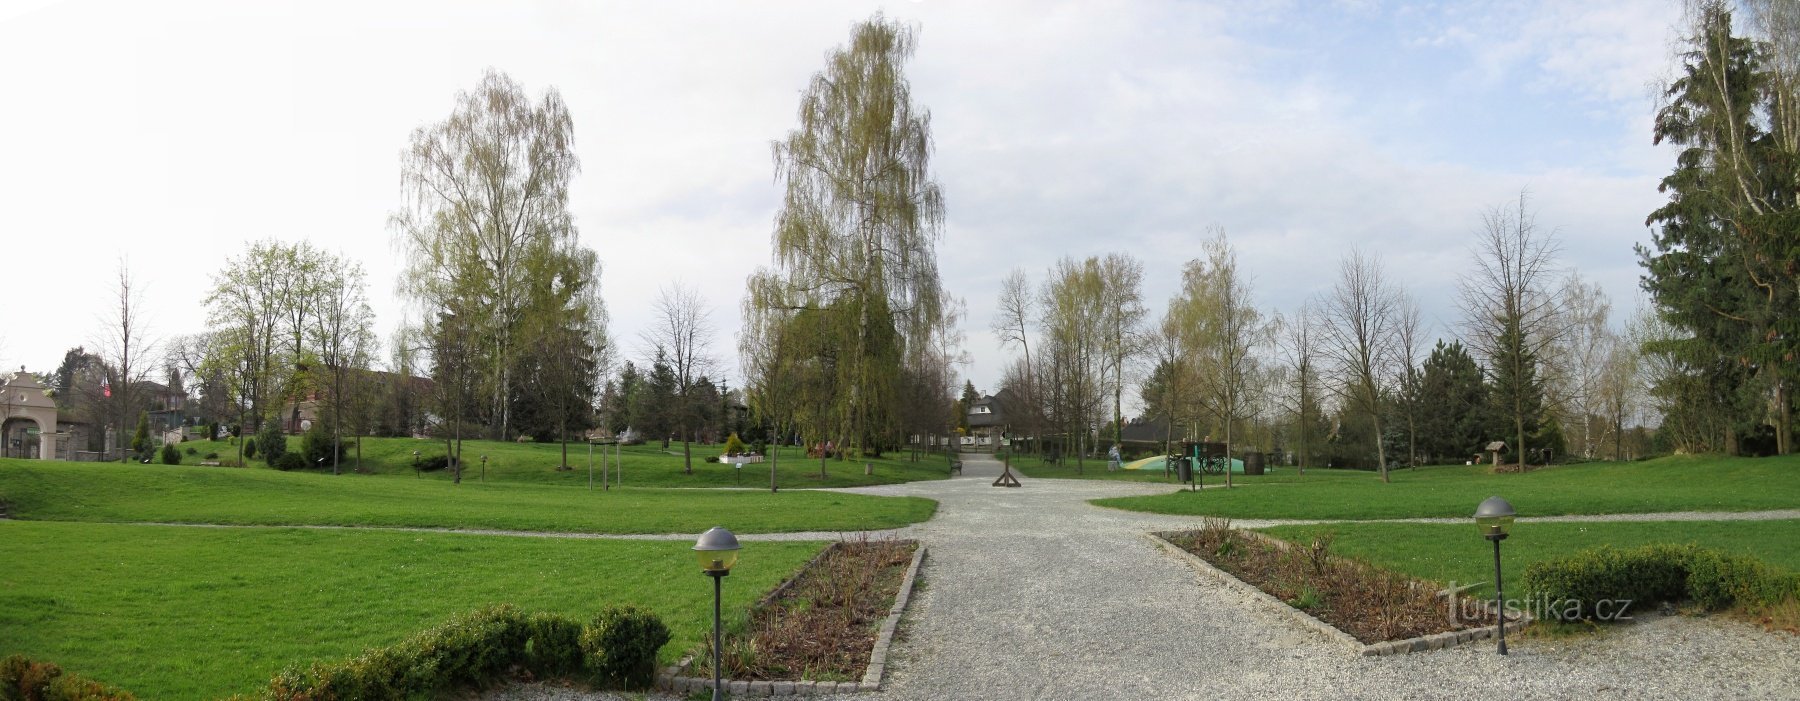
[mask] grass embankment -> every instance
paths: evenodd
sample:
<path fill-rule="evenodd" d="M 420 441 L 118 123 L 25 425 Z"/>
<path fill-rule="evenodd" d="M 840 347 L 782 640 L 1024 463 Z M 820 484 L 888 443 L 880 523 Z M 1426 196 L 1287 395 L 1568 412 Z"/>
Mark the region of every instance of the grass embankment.
<path fill-rule="evenodd" d="M 203 529 L 100 524 L 0 522 L 0 657 L 16 653 L 54 662 L 75 673 L 124 688 L 145 699 L 209 699 L 254 691 L 288 663 L 343 659 L 372 646 L 392 644 L 451 615 L 499 601 L 586 619 L 607 605 L 639 605 L 655 611 L 673 631 L 661 653 L 665 662 L 700 644 L 710 629 L 711 583 L 696 570 L 688 542 L 598 541 L 403 532 Z M 723 590 L 725 611 L 741 626 L 748 606 L 810 559 L 824 543 L 748 543 Z"/>
<path fill-rule="evenodd" d="M 482 529 L 623 534 L 658 533 L 696 533 L 722 523 L 741 533 L 872 530 L 897 527 L 930 519 L 936 502 L 914 497 L 879 497 L 831 492 L 615 488 L 609 491 L 561 486 L 496 482 L 455 485 L 440 481 L 229 468 L 0 460 L 0 499 L 9 503 L 13 518 L 36 520 L 203 523 L 241 525 L 313 525 Z"/>
<path fill-rule="evenodd" d="M 1691 544 L 1755 556 L 1772 566 L 1800 572 L 1800 520 L 1753 521 L 1517 523 L 1502 547 L 1503 568 L 1511 587 L 1507 596 L 1521 598 L 1528 592 L 1517 591 L 1519 578 L 1530 563 L 1558 558 L 1603 545 L 1626 548 L 1658 543 Z M 1336 534 L 1330 551 L 1380 567 L 1442 584 L 1483 582 L 1488 583 L 1474 591 L 1492 596 L 1493 554 L 1491 543 L 1481 538 L 1473 524 L 1339 523 L 1263 529 L 1267 534 L 1297 543 L 1310 543 L 1320 532 Z"/>
<path fill-rule="evenodd" d="M 1452 466 L 1390 471 L 1392 483 L 1383 484 L 1374 473 L 1310 470 L 1303 477 L 1285 469 L 1274 481 L 1241 480 L 1245 488 L 1094 500 L 1097 505 L 1128 510 L 1185 515 L 1213 515 L 1245 519 L 1339 519 L 1358 520 L 1426 517 L 1469 518 L 1478 502 L 1491 495 L 1505 496 L 1523 516 L 1691 511 L 1750 511 L 1800 508 L 1800 455 L 1772 458 L 1736 458 L 1681 456 L 1631 463 L 1601 463 L 1550 468 L 1523 474 L 1493 474 L 1485 466 Z"/>
<path fill-rule="evenodd" d="M 737 487 L 740 479 L 744 487 L 768 486 L 770 462 L 745 465 L 740 477 L 733 466 L 715 461 L 724 452 L 720 445 L 692 444 L 693 475 L 686 474 L 681 444 L 673 443 L 666 450 L 658 443 L 622 447 L 619 451 L 624 485 L 642 487 Z M 569 444 L 568 464 L 575 470 L 556 471 L 563 463 L 562 444 L 464 440 L 462 449 L 465 461 L 464 482 L 482 480 L 481 456 L 488 456 L 485 479 L 490 482 L 587 485 L 589 455 L 586 443 Z M 916 462 L 905 451 L 867 460 L 874 474 L 864 476 L 864 460 L 826 460 L 826 478 L 820 478 L 820 460 L 806 458 L 804 450 L 792 447 L 781 450 L 776 478 L 781 488 L 851 487 L 948 478 L 948 460 L 941 454 L 920 453 Z M 362 465 L 369 474 L 415 479 L 412 451 L 418 450 L 422 459 L 448 454 L 444 441 L 406 438 L 363 438 Z M 217 453 L 220 461 L 235 462 L 239 448 L 228 441 L 190 441 L 178 445 L 186 465 L 198 464 L 209 453 Z M 603 464 L 601 445 L 593 449 L 594 480 L 599 483 L 605 465 L 612 465 L 612 446 L 605 447 L 607 461 Z M 340 467 L 348 473 L 356 465 L 355 443 L 345 438 L 349 457 Z M 425 480 L 451 481 L 451 472 L 447 470 L 423 473 Z M 289 450 L 299 450 L 300 436 L 288 437 Z M 259 458 L 246 461 L 253 469 L 266 467 Z M 185 454 L 191 447 L 196 455 Z"/>

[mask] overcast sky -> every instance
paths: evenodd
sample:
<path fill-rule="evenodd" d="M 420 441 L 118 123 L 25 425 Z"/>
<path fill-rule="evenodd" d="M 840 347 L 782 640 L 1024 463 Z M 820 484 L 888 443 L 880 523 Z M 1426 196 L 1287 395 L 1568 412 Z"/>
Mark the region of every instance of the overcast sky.
<path fill-rule="evenodd" d="M 10 279 L 0 315 L 0 363 L 51 372 L 69 346 L 94 343 L 105 322 L 109 281 L 122 257 L 145 289 L 153 330 L 163 338 L 205 329 L 204 297 L 214 271 L 256 239 L 306 240 L 364 262 L 383 339 L 406 312 L 393 290 L 399 267 L 386 217 L 400 205 L 399 156 L 413 128 L 442 119 L 491 66 L 537 93 L 556 88 L 571 107 L 582 168 L 569 201 L 584 241 L 601 252 L 612 331 L 633 358 L 657 288 L 679 280 L 700 290 L 713 309 L 717 351 L 732 369 L 745 272 L 770 260 L 770 229 L 778 199 L 769 146 L 794 126 L 799 91 L 855 22 L 879 11 L 920 27 L 918 53 L 909 68 L 914 98 L 932 113 L 936 171 L 949 210 L 940 252 L 948 292 L 967 301 L 968 376 L 989 392 L 1006 358 L 987 328 L 1000 278 L 1020 266 L 1038 280 L 1057 258 L 1124 251 L 1145 261 L 1152 314 L 1158 316 L 1209 225 L 1223 225 L 1252 275 L 1262 308 L 1286 312 L 1329 286 L 1340 257 L 1354 245 L 1382 254 L 1389 271 L 1420 299 L 1437 336 L 1454 334 L 1454 291 L 1482 212 L 1530 190 L 1540 224 L 1561 231 L 1566 265 L 1601 283 L 1622 314 L 1636 304 L 1636 243 L 1673 156 L 1651 144 L 1652 83 L 1665 74 L 1678 3 L 1659 0 L 1405 3 L 1363 2 L 757 2 L 753 3 L 0 1 L 0 263 Z"/>

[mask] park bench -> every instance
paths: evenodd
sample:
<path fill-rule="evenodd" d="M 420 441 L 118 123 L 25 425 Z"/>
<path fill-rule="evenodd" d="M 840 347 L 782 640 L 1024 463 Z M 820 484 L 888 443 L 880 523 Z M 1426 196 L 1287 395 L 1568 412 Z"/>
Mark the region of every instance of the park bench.
<path fill-rule="evenodd" d="M 951 473 L 954 474 L 962 474 L 963 463 L 959 460 L 953 460 L 950 465 Z"/>

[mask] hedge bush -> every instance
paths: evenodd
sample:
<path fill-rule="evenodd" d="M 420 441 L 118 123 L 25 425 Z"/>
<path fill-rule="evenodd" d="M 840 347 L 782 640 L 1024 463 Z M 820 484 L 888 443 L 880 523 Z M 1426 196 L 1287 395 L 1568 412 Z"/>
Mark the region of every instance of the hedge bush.
<path fill-rule="evenodd" d="M 310 467 L 329 466 L 332 462 L 334 444 L 333 437 L 324 430 L 322 423 L 318 423 L 306 432 L 302 438 L 300 451 L 304 458 L 305 464 Z M 338 453 L 339 463 L 343 463 L 348 456 L 347 446 L 338 445 Z"/>
<path fill-rule="evenodd" d="M 580 643 L 586 666 L 598 683 L 604 686 L 627 689 L 646 688 L 654 681 L 657 651 L 671 639 L 668 629 L 653 613 L 634 607 L 613 607 L 602 611 L 581 634 Z"/>
<path fill-rule="evenodd" d="M 378 701 L 441 697 L 450 690 L 480 686 L 522 671 L 535 678 L 567 677 L 581 671 L 585 662 L 600 657 L 587 647 L 588 640 L 608 640 L 616 650 L 649 650 L 647 685 L 653 678 L 656 651 L 668 640 L 667 630 L 654 615 L 630 609 L 628 615 L 603 613 L 594 626 L 586 629 L 573 619 L 549 613 L 525 614 L 510 605 L 497 605 L 459 616 L 393 646 L 372 649 L 350 660 L 291 667 L 274 677 L 260 698 L 264 701 L 329 701 L 355 699 Z M 630 634 L 654 634 L 660 631 L 660 636 L 635 641 Z M 602 671 L 591 668 L 598 678 Z"/>
<path fill-rule="evenodd" d="M 256 457 L 257 453 L 257 444 L 254 438 L 245 439 L 243 450 L 243 455 L 245 459 L 252 459 Z"/>
<path fill-rule="evenodd" d="M 109 687 L 72 674 L 66 674 L 55 664 L 33 661 L 19 654 L 0 660 L 0 701 L 135 701 L 135 696 L 127 692 Z"/>
<path fill-rule="evenodd" d="M 177 465 L 181 464 L 182 458 L 181 452 L 172 444 L 166 444 L 161 451 L 161 462 L 167 465 Z"/>
<path fill-rule="evenodd" d="M 1623 550 L 1605 546 L 1558 559 L 1533 563 L 1527 567 L 1521 584 L 1548 603 L 1547 616 L 1567 620 L 1589 620 L 1601 613 L 1621 613 L 1627 609 L 1615 608 L 1605 612 L 1595 611 L 1599 601 L 1629 602 L 1628 608 L 1687 599 L 1705 610 L 1720 610 L 1736 605 L 1751 607 L 1771 606 L 1800 596 L 1800 574 L 1781 572 L 1752 557 L 1686 545 L 1661 544 Z"/>
<path fill-rule="evenodd" d="M 264 421 L 255 438 L 259 452 L 267 464 L 274 467 L 281 456 L 287 453 L 286 437 L 282 432 L 277 420 L 270 419 Z"/>
<path fill-rule="evenodd" d="M 290 452 L 284 452 L 276 458 L 270 460 L 270 466 L 283 471 L 290 471 L 304 469 L 309 466 L 305 459 L 300 453 Z"/>

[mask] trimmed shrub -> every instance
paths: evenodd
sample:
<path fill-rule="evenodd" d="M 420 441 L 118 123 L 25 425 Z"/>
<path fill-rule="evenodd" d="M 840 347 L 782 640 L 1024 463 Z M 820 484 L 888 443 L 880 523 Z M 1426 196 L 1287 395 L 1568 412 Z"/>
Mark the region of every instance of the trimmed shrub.
<path fill-rule="evenodd" d="M 244 459 L 252 459 L 256 457 L 257 453 L 257 444 L 254 438 L 245 439 L 243 450 Z"/>
<path fill-rule="evenodd" d="M 172 444 L 168 444 L 163 447 L 161 451 L 161 462 L 167 465 L 177 465 L 181 464 L 182 456 L 181 452 Z"/>
<path fill-rule="evenodd" d="M 727 456 L 734 456 L 746 453 L 746 446 L 736 433 L 731 433 L 724 444 L 724 451 Z"/>
<path fill-rule="evenodd" d="M 1600 614 L 1624 612 L 1616 605 L 1629 601 L 1632 608 L 1687 599 L 1704 610 L 1719 610 L 1738 605 L 1753 607 L 1771 606 L 1800 596 L 1800 576 L 1779 571 L 1752 557 L 1686 545 L 1657 544 L 1622 551 L 1606 545 L 1559 559 L 1533 563 L 1526 568 L 1522 586 L 1548 602 L 1548 616 L 1565 620 L 1589 620 Z M 1614 601 L 1614 607 L 1604 612 L 1595 610 L 1599 601 Z"/>
<path fill-rule="evenodd" d="M 190 455 L 198 455 L 198 452 L 196 448 L 190 446 L 185 449 L 185 454 Z"/>
<path fill-rule="evenodd" d="M 421 459 L 418 469 L 421 471 L 435 471 L 447 469 L 450 464 L 450 458 L 446 455 L 437 455 Z"/>
<path fill-rule="evenodd" d="M 372 649 L 350 660 L 289 668 L 272 679 L 262 698 L 268 701 L 322 701 L 342 699 L 377 701 L 440 697 L 443 691 L 473 686 L 500 679 L 516 666 L 541 674 L 554 674 L 549 667 L 538 666 L 532 654 L 539 630 L 563 634 L 579 627 L 574 621 L 544 614 L 528 617 L 511 605 L 499 605 L 460 615 L 393 646 Z M 542 647 L 547 653 L 560 643 L 551 642 Z"/>
<path fill-rule="evenodd" d="M 655 678 L 657 653 L 670 639 L 670 632 L 654 613 L 634 607 L 610 607 L 599 614 L 581 633 L 580 644 L 586 668 L 600 685 L 611 688 L 634 689 L 649 687 Z"/>
<path fill-rule="evenodd" d="M 135 696 L 127 692 L 103 685 L 72 674 L 66 674 L 55 664 L 33 661 L 20 655 L 13 655 L 0 661 L 0 700 L 9 701 L 135 701 Z"/>
<path fill-rule="evenodd" d="M 304 469 L 309 467 L 304 457 L 297 453 L 282 453 L 279 457 L 270 462 L 270 466 L 281 471 L 290 471 Z"/>
<path fill-rule="evenodd" d="M 554 614 L 538 613 L 529 616 L 525 622 L 527 638 L 524 654 L 524 665 L 539 676 L 566 676 L 578 673 L 582 669 L 583 653 L 581 645 L 582 627 L 577 621 Z"/>
<path fill-rule="evenodd" d="M 216 460 L 219 458 L 219 454 L 216 452 L 207 452 L 203 457 L 203 459 L 208 460 Z"/>

